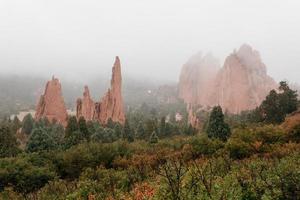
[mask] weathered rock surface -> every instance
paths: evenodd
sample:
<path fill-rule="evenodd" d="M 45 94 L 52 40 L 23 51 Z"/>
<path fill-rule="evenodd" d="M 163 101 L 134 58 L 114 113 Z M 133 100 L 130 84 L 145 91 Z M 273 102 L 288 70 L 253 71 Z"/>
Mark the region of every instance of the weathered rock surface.
<path fill-rule="evenodd" d="M 125 117 L 123 101 L 122 92 L 122 85 L 121 66 L 119 57 L 116 57 L 114 65 L 112 71 L 111 86 L 99 102 L 93 102 L 90 96 L 88 88 L 86 86 L 82 99 L 77 99 L 77 104 L 76 115 L 78 119 L 81 115 L 88 121 L 93 120 L 97 120 L 102 124 L 106 124 L 110 118 L 113 122 L 118 122 L 124 125 L 125 121 Z"/>
<path fill-rule="evenodd" d="M 111 87 L 107 92 L 100 102 L 100 112 L 97 113 L 98 119 L 101 123 L 106 124 L 109 119 L 112 119 L 112 121 L 117 122 L 124 124 L 125 122 L 125 118 L 123 101 L 122 92 L 122 85 L 121 66 L 119 57 L 116 57 L 114 65 L 112 69 Z"/>
<path fill-rule="evenodd" d="M 261 60 L 259 53 L 251 48 L 249 45 L 242 45 L 238 51 L 233 53 L 229 56 L 226 59 L 223 67 L 216 72 L 216 69 L 215 65 L 207 65 L 212 62 L 203 62 L 204 58 L 196 60 L 197 64 L 188 62 L 183 68 L 180 79 L 179 86 L 179 96 L 186 102 L 195 105 L 199 105 L 209 107 L 216 105 L 220 105 L 223 109 L 225 111 L 232 113 L 240 113 L 241 111 L 254 109 L 255 107 L 259 106 L 271 89 L 277 88 L 276 82 L 270 77 L 267 74 L 266 66 Z M 210 68 L 210 72 L 206 70 Z"/>
<path fill-rule="evenodd" d="M 269 76 L 267 74 L 266 66 L 261 60 L 259 53 L 251 48 L 249 45 L 242 45 L 238 51 L 233 53 L 226 58 L 223 68 L 219 72 L 214 82 L 214 93 L 210 100 L 216 100 L 215 104 L 221 105 L 224 110 L 233 113 L 240 113 L 241 111 L 253 109 L 260 105 L 270 91 L 271 90 L 277 88 L 277 83 Z"/>
<path fill-rule="evenodd" d="M 67 122 L 67 112 L 62 94 L 61 84 L 60 83 L 58 79 L 53 77 L 52 80 L 47 82 L 44 94 L 42 95 L 41 96 L 39 101 L 36 107 L 35 120 L 39 120 L 44 117 L 48 119 L 50 122 L 55 121 L 65 126 Z"/>
<path fill-rule="evenodd" d="M 206 96 L 209 91 L 211 84 L 212 86 L 212 81 L 215 77 L 220 67 L 219 62 L 212 54 L 208 54 L 202 57 L 202 53 L 198 53 L 190 58 L 188 62 L 184 64 L 180 75 L 179 86 L 178 85 L 179 93 L 179 97 L 185 100 L 185 102 L 192 104 L 199 104 L 204 105 L 208 104 Z"/>
<path fill-rule="evenodd" d="M 83 98 L 79 98 L 77 99 L 76 114 L 77 119 L 80 119 L 78 118 L 83 117 L 88 121 L 92 120 L 93 118 L 94 113 L 95 109 L 95 105 L 92 99 L 91 99 L 89 90 L 88 86 L 85 86 L 84 89 Z"/>

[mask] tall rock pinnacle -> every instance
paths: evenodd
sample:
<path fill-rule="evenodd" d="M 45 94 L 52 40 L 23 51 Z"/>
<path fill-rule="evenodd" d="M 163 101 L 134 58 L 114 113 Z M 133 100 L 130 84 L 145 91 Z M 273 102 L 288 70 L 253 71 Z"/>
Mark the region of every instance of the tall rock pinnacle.
<path fill-rule="evenodd" d="M 117 122 L 124 124 L 125 122 L 125 118 L 123 101 L 122 94 L 122 84 L 121 67 L 120 60 L 118 56 L 117 56 L 113 67 L 112 70 L 111 87 L 107 92 L 100 102 L 100 106 L 99 121 L 104 124 L 106 124 L 109 119 L 112 119 L 112 121 Z"/>
<path fill-rule="evenodd" d="M 110 118 L 113 122 L 118 122 L 124 125 L 125 119 L 124 108 L 122 94 L 122 85 L 121 66 L 119 57 L 116 57 L 115 62 L 112 69 L 111 86 L 99 102 L 93 102 L 90 96 L 87 86 L 86 85 L 82 100 L 80 97 L 77 101 L 77 111 L 76 116 L 78 118 L 82 116 L 88 121 L 93 120 L 97 120 L 102 124 L 106 124 Z"/>
<path fill-rule="evenodd" d="M 61 124 L 65 126 L 67 121 L 67 112 L 62 94 L 61 85 L 58 79 L 53 77 L 52 76 L 52 80 L 47 82 L 44 94 L 42 95 L 41 96 L 39 101 L 36 107 L 35 120 L 39 120 L 43 118 L 47 118 L 51 123 L 54 120 Z"/>

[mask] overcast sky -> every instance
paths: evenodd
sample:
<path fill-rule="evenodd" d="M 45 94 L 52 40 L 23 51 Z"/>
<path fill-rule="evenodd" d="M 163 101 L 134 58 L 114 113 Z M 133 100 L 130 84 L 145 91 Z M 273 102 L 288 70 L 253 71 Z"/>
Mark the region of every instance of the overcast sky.
<path fill-rule="evenodd" d="M 181 67 L 187 60 L 191 56 L 199 51 L 212 53 L 219 58 L 222 65 L 226 56 L 243 43 L 247 43 L 259 51 L 263 60 L 268 68 L 269 74 L 277 80 L 287 79 L 293 82 L 299 82 L 300 72 L 300 0 L 294 0 L 105 0 L 0 0 L 0 73 L 22 73 L 49 76 L 53 74 L 60 77 L 76 78 L 80 80 L 85 80 L 98 74 L 110 76 L 110 72 L 115 56 L 119 55 L 121 60 L 123 73 L 133 76 L 146 77 L 153 79 L 178 80 Z"/>

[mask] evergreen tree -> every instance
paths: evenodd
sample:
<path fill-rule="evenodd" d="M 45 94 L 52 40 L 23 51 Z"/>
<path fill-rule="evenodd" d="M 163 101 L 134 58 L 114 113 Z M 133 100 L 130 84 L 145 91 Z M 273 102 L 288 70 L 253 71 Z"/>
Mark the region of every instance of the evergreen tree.
<path fill-rule="evenodd" d="M 0 157 L 5 157 L 14 156 L 20 151 L 18 148 L 18 144 L 16 138 L 14 134 L 11 130 L 7 124 L 4 124 L 0 125 Z"/>
<path fill-rule="evenodd" d="M 101 142 L 103 139 L 104 132 L 104 128 L 100 126 L 99 126 L 95 128 L 95 132 L 91 135 L 91 141 L 96 142 Z"/>
<path fill-rule="evenodd" d="M 115 141 L 119 138 L 117 138 L 114 130 L 110 128 L 104 128 L 103 132 L 102 141 L 102 142 L 106 143 L 110 143 Z"/>
<path fill-rule="evenodd" d="M 279 92 L 278 94 L 275 90 L 271 90 L 269 94 L 266 98 L 262 103 L 259 109 L 260 109 L 261 118 L 266 122 L 269 123 L 279 123 L 283 122 L 287 114 L 289 114 L 297 110 L 298 106 L 298 101 L 297 96 L 298 98 L 297 92 L 293 90 L 291 90 L 286 82 L 282 81 L 280 84 L 279 88 Z"/>
<path fill-rule="evenodd" d="M 34 121 L 31 115 L 32 114 L 27 114 L 24 118 L 22 124 L 22 133 L 24 133 L 28 135 L 30 134 L 32 130 L 34 125 Z"/>
<path fill-rule="evenodd" d="M 63 145 L 64 141 L 64 127 L 60 124 L 56 123 L 58 124 L 52 124 L 47 131 L 54 140 L 59 146 Z"/>
<path fill-rule="evenodd" d="M 85 141 L 85 137 L 82 133 L 81 131 L 77 130 L 73 132 L 72 133 L 66 140 L 65 144 L 65 148 L 67 149 L 74 145 L 76 145 L 84 141 Z"/>
<path fill-rule="evenodd" d="M 134 137 L 128 121 L 126 118 L 124 126 L 124 131 L 123 131 L 124 133 L 123 138 L 127 140 L 128 142 L 132 142 L 134 141 Z"/>
<path fill-rule="evenodd" d="M 230 135 L 231 134 L 229 126 L 224 120 L 224 115 L 220 106 L 215 106 L 212 111 L 209 118 L 207 129 L 206 132 L 207 130 L 208 137 L 213 138 L 218 138 L 224 141 L 228 140 L 227 139 Z"/>
<path fill-rule="evenodd" d="M 166 134 L 166 130 L 165 132 L 166 126 L 166 118 L 164 117 L 162 117 L 160 123 L 159 129 L 159 133 L 161 136 L 165 136 Z"/>
<path fill-rule="evenodd" d="M 73 132 L 78 131 L 79 129 L 76 117 L 74 116 L 72 116 L 68 118 L 67 127 L 66 125 L 65 133 L 65 137 L 67 138 L 71 136 Z"/>
<path fill-rule="evenodd" d="M 145 132 L 144 126 L 142 122 L 143 121 L 140 121 L 137 128 L 136 133 L 136 137 L 139 139 L 145 139 L 145 135 L 146 137 Z"/>
<path fill-rule="evenodd" d="M 21 122 L 17 116 L 15 116 L 12 122 L 12 126 L 11 129 L 12 127 L 12 132 L 15 133 L 19 130 L 22 126 Z"/>
<path fill-rule="evenodd" d="M 35 128 L 32 132 L 32 133 L 27 144 L 26 149 L 29 152 L 35 152 L 45 150 L 52 150 L 56 148 L 58 144 L 56 142 L 53 137 L 49 134 L 47 132 L 44 128 Z"/>
<path fill-rule="evenodd" d="M 265 122 L 270 123 L 279 123 L 283 121 L 284 119 L 284 115 L 283 111 L 280 106 L 280 102 L 278 93 L 274 90 L 271 90 L 269 94 L 266 98 L 262 103 L 261 108 L 263 112 L 264 120 Z"/>
<path fill-rule="evenodd" d="M 115 127 L 114 125 L 114 130 L 116 137 L 120 138 L 122 134 L 122 126 L 118 123 L 116 123 Z"/>
<path fill-rule="evenodd" d="M 151 134 L 149 142 L 152 144 L 158 143 L 158 137 L 155 131 Z"/>
<path fill-rule="evenodd" d="M 90 134 L 87 127 L 86 120 L 85 121 L 84 117 L 80 117 L 78 121 L 78 126 L 79 130 L 85 138 L 88 142 L 90 138 Z"/>
<path fill-rule="evenodd" d="M 281 93 L 279 94 L 280 108 L 281 108 L 283 113 L 288 114 L 289 114 L 297 110 L 298 106 L 298 101 L 297 97 L 298 97 L 297 91 L 291 90 L 286 82 L 282 81 L 283 82 L 280 82 L 279 90 Z"/>

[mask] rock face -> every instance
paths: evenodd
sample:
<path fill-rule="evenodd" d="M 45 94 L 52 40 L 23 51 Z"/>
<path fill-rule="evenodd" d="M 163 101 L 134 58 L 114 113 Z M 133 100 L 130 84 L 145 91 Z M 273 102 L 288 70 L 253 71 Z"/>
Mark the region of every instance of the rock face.
<path fill-rule="evenodd" d="M 214 103 L 220 105 L 225 110 L 231 113 L 240 113 L 241 111 L 253 109 L 260 105 L 270 91 L 271 90 L 277 88 L 277 83 L 269 76 L 267 74 L 266 66 L 261 60 L 259 53 L 247 45 L 242 45 L 238 51 L 233 53 L 226 58 L 223 68 L 219 72 L 216 78 L 214 83 L 215 89 L 215 93 L 212 95 L 211 100 L 215 99 L 218 101 Z"/>
<path fill-rule="evenodd" d="M 76 116 L 78 120 L 81 117 L 83 117 L 88 121 L 92 120 L 93 118 L 94 113 L 95 109 L 95 105 L 93 101 L 90 96 L 90 93 L 87 85 L 86 87 L 85 85 L 84 89 L 83 98 L 79 98 L 77 99 Z"/>
<path fill-rule="evenodd" d="M 183 67 L 181 71 L 178 89 L 179 89 L 179 97 L 185 100 L 185 102 L 192 104 L 198 104 L 205 105 L 209 103 L 206 97 L 209 89 L 212 84 L 212 81 L 216 75 L 220 67 L 219 62 L 216 58 L 211 55 L 213 54 L 208 54 L 202 57 L 202 53 L 198 53 L 190 58 L 187 63 L 183 65 Z"/>
<path fill-rule="evenodd" d="M 77 111 L 76 115 L 78 119 L 81 115 L 88 121 L 93 120 L 97 120 L 102 124 L 106 124 L 110 118 L 113 122 L 118 122 L 124 125 L 125 121 L 125 117 L 122 93 L 122 84 L 121 67 L 120 60 L 117 56 L 112 70 L 111 86 L 106 93 L 99 102 L 94 103 L 90 96 L 88 88 L 86 86 L 82 99 L 77 99 Z"/>
<path fill-rule="evenodd" d="M 261 60 L 259 53 L 251 48 L 249 45 L 242 45 L 238 51 L 233 53 L 226 58 L 224 65 L 221 69 L 216 72 L 215 69 L 208 72 L 208 77 L 203 80 L 203 72 L 206 77 L 205 69 L 209 68 L 207 64 L 201 64 L 203 59 L 198 60 L 198 65 L 194 64 L 192 65 L 188 62 L 183 68 L 179 84 L 179 96 L 186 102 L 194 105 L 211 106 L 220 105 L 223 109 L 225 111 L 232 113 L 240 113 L 241 111 L 254 109 L 255 107 L 259 106 L 271 89 L 277 88 L 276 82 L 270 77 L 267 74 L 266 66 Z M 203 70 L 200 76 L 199 69 Z"/>
<path fill-rule="evenodd" d="M 39 101 L 36 107 L 35 120 L 40 120 L 40 119 L 45 117 L 51 122 L 54 120 L 61 124 L 65 126 L 67 122 L 67 112 L 62 94 L 61 84 L 60 83 L 58 79 L 53 77 L 52 80 L 47 82 L 44 94 L 42 95 L 41 96 Z"/>

